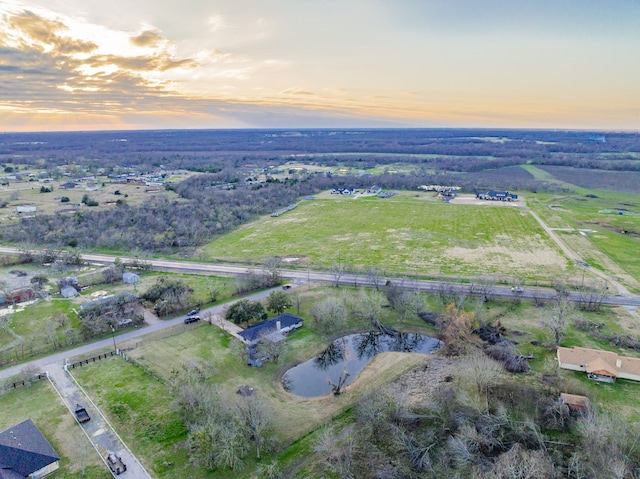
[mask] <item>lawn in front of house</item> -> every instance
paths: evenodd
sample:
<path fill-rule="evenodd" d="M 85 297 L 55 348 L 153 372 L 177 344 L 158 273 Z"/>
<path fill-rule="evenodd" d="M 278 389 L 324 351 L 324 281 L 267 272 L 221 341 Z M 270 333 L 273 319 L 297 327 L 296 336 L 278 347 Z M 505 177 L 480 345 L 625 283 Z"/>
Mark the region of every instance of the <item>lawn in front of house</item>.
<path fill-rule="evenodd" d="M 47 380 L 37 380 L 30 386 L 21 386 L 0 393 L 0 430 L 3 430 L 26 419 L 30 418 L 51 444 L 60 457 L 60 470 L 52 477 L 70 479 L 106 479 L 112 477 L 109 471 L 76 422 L 74 416 L 62 403 L 59 397 Z M 83 463 L 85 467 L 85 476 L 82 475 Z"/>

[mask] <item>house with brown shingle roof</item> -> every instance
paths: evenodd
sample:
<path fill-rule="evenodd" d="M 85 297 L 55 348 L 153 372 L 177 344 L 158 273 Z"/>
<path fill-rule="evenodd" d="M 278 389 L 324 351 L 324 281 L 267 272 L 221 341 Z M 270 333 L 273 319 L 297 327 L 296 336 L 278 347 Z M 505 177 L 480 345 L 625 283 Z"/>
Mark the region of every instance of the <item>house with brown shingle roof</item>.
<path fill-rule="evenodd" d="M 572 414 L 577 415 L 586 413 L 590 407 L 590 403 L 589 399 L 585 396 L 565 393 L 561 393 L 559 402 L 566 405 L 569 409 Z"/>
<path fill-rule="evenodd" d="M 564 369 L 587 372 L 589 379 L 613 383 L 618 378 L 640 381 L 640 359 L 621 356 L 614 352 L 590 349 L 589 348 L 573 347 L 569 348 L 559 347 L 557 351 L 557 356 L 560 367 Z"/>

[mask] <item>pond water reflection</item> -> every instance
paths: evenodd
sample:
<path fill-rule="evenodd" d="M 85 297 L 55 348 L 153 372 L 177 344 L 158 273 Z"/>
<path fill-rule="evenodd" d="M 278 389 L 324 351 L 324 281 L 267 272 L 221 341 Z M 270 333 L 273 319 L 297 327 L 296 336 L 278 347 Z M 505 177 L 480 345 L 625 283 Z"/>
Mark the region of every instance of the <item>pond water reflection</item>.
<path fill-rule="evenodd" d="M 288 370 L 283 377 L 283 386 L 288 391 L 301 397 L 315 397 L 322 396 L 332 393 L 332 386 L 340 382 L 343 387 L 353 382 L 368 363 L 377 355 L 384 352 L 414 352 L 426 354 L 431 354 L 442 346 L 442 342 L 432 337 L 417 334 L 407 333 L 386 334 L 379 332 L 371 332 L 345 336 L 334 341 L 319 355 Z M 348 375 L 345 381 L 345 371 Z"/>

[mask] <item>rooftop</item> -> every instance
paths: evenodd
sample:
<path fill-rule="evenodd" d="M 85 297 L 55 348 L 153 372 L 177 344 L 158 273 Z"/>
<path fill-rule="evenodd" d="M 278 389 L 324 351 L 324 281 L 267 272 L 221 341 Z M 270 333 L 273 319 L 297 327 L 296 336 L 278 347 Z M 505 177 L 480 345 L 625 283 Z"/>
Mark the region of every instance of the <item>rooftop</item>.
<path fill-rule="evenodd" d="M 621 356 L 614 352 L 578 347 L 559 347 L 557 351 L 557 356 L 560 363 L 567 363 L 583 367 L 588 372 L 618 377 L 621 373 L 626 374 L 640 375 L 640 359 L 636 358 Z"/>
<path fill-rule="evenodd" d="M 56 452 L 31 419 L 27 419 L 22 422 L 0 432 L 0 479 L 7 479 L 24 478 L 37 471 L 61 459 Z"/>

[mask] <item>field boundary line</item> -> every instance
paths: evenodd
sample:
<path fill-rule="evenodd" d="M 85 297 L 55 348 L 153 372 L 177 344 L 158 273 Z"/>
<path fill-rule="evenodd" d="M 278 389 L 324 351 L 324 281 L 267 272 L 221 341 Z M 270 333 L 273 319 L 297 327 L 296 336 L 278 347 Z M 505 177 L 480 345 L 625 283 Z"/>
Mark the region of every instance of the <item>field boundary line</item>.
<path fill-rule="evenodd" d="M 84 389 L 78 382 L 71 372 L 69 372 L 65 367 L 65 371 L 71 378 L 76 385 L 89 402 L 95 409 L 112 431 L 116 437 L 122 444 L 131 455 L 148 477 L 150 478 L 152 477 L 144 467 L 138 459 L 136 455 L 134 455 L 128 446 L 119 435 L 115 429 L 102 412 L 93 401 L 86 391 Z"/>
<path fill-rule="evenodd" d="M 64 405 L 69 411 L 73 416 L 76 423 L 80 428 L 89 441 L 92 446 L 106 467 L 108 468 L 108 464 L 95 443 L 91 437 L 87 432 L 80 424 L 74 412 L 71 407 L 64 398 L 54 383 L 47 370 L 46 375 L 49 382 L 61 400 Z"/>

